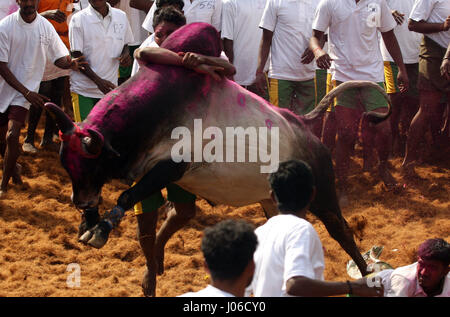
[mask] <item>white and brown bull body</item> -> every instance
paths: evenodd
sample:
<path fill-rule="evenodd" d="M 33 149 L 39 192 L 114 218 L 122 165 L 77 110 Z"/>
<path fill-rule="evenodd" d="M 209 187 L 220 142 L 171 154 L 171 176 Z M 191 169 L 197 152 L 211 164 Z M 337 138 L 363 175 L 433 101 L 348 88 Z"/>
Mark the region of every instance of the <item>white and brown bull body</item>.
<path fill-rule="evenodd" d="M 274 107 L 266 101 L 229 80 L 215 81 L 211 78 L 180 67 L 160 65 L 142 67 L 139 73 L 103 98 L 94 108 L 85 121 L 76 126 L 56 107 L 48 103 L 47 108 L 55 115 L 64 140 L 60 151 L 61 160 L 72 180 L 74 205 L 82 209 L 96 208 L 100 202 L 101 187 L 110 179 L 125 179 L 130 183 L 137 181 L 136 185 L 122 193 L 115 208 L 100 220 L 97 216 L 81 237 L 81 241 L 98 248 L 107 242 L 109 231 L 119 224 L 122 214 L 136 203 L 173 183 L 211 202 L 233 206 L 242 206 L 260 202 L 269 218 L 277 212 L 270 200 L 268 174 L 262 172 L 261 168 L 270 164 L 293 159 L 303 160 L 311 166 L 316 181 L 317 193 L 310 210 L 323 222 L 331 235 L 355 261 L 362 272 L 366 274 L 366 265 L 353 239 L 353 235 L 341 213 L 336 195 L 333 167 L 329 151 L 310 131 L 306 125 L 323 112 L 336 92 L 326 97 L 312 114 L 305 118 L 300 118 L 287 110 Z M 227 128 L 259 129 L 267 133 L 266 153 L 279 152 L 272 162 L 262 161 L 259 154 L 255 162 L 249 159 L 249 151 L 259 151 L 249 139 L 240 144 L 237 139 L 232 147 L 225 138 Z M 199 161 L 195 159 L 199 149 L 193 144 L 200 141 L 202 152 L 210 146 L 213 138 L 220 137 L 221 131 L 223 139 L 223 159 L 232 148 L 236 154 L 245 143 L 246 160 L 230 160 L 208 162 L 204 157 Z M 184 44 L 190 41 L 189 33 L 210 32 L 211 27 L 205 24 L 193 24 L 175 32 L 164 43 L 167 48 L 176 51 L 195 51 L 192 47 Z M 191 161 L 181 161 L 173 156 L 173 150 L 181 138 L 174 138 L 173 133 L 178 127 L 190 132 L 192 139 Z M 201 122 L 203 131 L 211 127 L 215 129 L 214 137 L 197 139 L 195 122 Z M 339 89 L 346 89 L 346 85 L 371 85 L 377 89 L 376 83 L 345 83 Z M 216 40 L 214 52 L 197 52 L 211 55 L 218 54 L 217 48 L 221 44 Z M 163 250 L 155 250 L 155 254 L 163 254 Z M 272 134 L 276 132 L 277 136 L 272 143 Z M 184 35 L 177 39 L 178 32 Z M 165 246 L 158 244 L 157 249 Z"/>

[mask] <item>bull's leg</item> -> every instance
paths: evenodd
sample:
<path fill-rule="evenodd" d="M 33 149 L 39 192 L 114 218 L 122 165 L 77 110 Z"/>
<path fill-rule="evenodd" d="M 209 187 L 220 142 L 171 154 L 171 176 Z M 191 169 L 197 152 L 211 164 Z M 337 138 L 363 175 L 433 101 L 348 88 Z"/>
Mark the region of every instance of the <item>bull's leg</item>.
<path fill-rule="evenodd" d="M 368 274 L 367 269 L 367 264 L 363 258 L 354 240 L 352 231 L 349 227 L 347 221 L 341 216 L 343 215 L 333 212 L 328 212 L 324 213 L 315 213 L 324 224 L 327 230 L 333 239 L 335 239 L 346 252 L 356 263 L 363 276 Z"/>
<path fill-rule="evenodd" d="M 196 208 L 195 201 L 191 203 L 174 203 L 174 207 L 167 213 L 167 218 L 161 227 L 156 237 L 155 250 L 155 257 L 156 261 L 157 273 L 159 275 L 163 274 L 164 270 L 164 248 L 166 244 L 170 237 L 180 229 L 191 219 L 195 217 L 196 212 Z"/>
<path fill-rule="evenodd" d="M 98 212 L 98 207 L 94 207 L 96 208 L 91 208 L 84 210 L 82 217 L 82 221 L 79 226 L 79 230 L 78 235 L 79 238 L 87 231 L 93 228 L 100 220 L 100 216 Z"/>
<path fill-rule="evenodd" d="M 270 199 L 268 199 L 260 201 L 260 204 L 264 211 L 266 218 L 268 219 L 279 214 L 279 212 L 275 203 Z"/>
<path fill-rule="evenodd" d="M 121 194 L 115 207 L 109 212 L 105 213 L 102 220 L 91 230 L 81 236 L 80 241 L 88 244 L 96 248 L 101 248 L 106 244 L 110 231 L 114 228 L 118 226 L 126 211 L 130 209 L 137 203 L 143 200 L 159 190 L 165 187 L 169 184 L 181 178 L 187 167 L 187 163 L 177 163 L 170 159 L 159 162 L 147 174 L 142 177 L 138 183 Z"/>
<path fill-rule="evenodd" d="M 346 221 L 343 217 L 338 203 L 338 199 L 336 193 L 334 173 L 330 154 L 325 152 L 320 153 L 320 147 L 316 151 L 318 156 L 315 160 L 321 162 L 320 166 L 313 167 L 316 181 L 317 194 L 310 207 L 310 211 L 321 220 L 324 224 L 331 237 L 337 241 L 346 252 L 355 262 L 363 275 L 367 275 L 367 265 L 360 252 L 353 238 L 353 233 Z"/>

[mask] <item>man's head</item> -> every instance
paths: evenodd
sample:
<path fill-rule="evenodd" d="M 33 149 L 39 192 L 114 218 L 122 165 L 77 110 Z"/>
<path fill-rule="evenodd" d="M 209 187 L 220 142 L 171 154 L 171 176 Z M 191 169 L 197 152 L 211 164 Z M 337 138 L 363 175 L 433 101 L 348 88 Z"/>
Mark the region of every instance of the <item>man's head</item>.
<path fill-rule="evenodd" d="M 314 179 L 311 168 L 305 162 L 297 160 L 291 160 L 280 163 L 278 170 L 269 176 L 269 181 L 272 191 L 272 197 L 276 203 L 281 213 L 292 213 L 303 210 L 306 208 L 314 197 L 315 189 Z"/>
<path fill-rule="evenodd" d="M 96 10 L 98 11 L 106 7 L 107 5 L 107 1 L 105 0 L 89 0 L 90 5 Z"/>
<path fill-rule="evenodd" d="M 418 257 L 417 276 L 419 284 L 425 291 L 433 291 L 440 287 L 441 282 L 448 273 L 449 272 L 450 256 L 450 244 L 442 239 L 428 239 L 419 246 L 418 253 Z"/>
<path fill-rule="evenodd" d="M 172 6 L 180 11 L 183 11 L 184 4 L 183 0 L 156 0 L 156 6 L 158 9 L 163 7 Z"/>
<path fill-rule="evenodd" d="M 257 238 L 254 232 L 254 227 L 243 220 L 225 220 L 212 227 L 205 229 L 201 247 L 205 260 L 207 266 L 213 280 L 227 281 L 234 281 L 241 277 L 244 272 L 248 274 L 246 284 L 250 284 L 253 275 L 254 269 L 253 255 L 257 246 Z"/>
<path fill-rule="evenodd" d="M 186 19 L 182 12 L 170 6 L 167 7 L 159 8 L 155 11 L 155 13 L 153 21 L 153 25 L 155 37 L 155 42 L 160 46 L 169 35 L 182 26 L 186 24 Z"/>
<path fill-rule="evenodd" d="M 30 16 L 34 15 L 37 11 L 37 8 L 40 0 L 16 0 L 17 4 L 18 4 L 20 9 L 20 13 L 24 16 Z"/>

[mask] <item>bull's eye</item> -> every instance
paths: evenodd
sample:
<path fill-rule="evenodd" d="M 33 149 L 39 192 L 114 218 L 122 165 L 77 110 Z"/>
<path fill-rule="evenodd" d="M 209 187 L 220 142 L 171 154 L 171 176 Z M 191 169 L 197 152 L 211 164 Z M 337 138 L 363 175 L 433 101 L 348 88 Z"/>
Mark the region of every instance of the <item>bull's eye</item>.
<path fill-rule="evenodd" d="M 88 146 L 89 146 L 89 145 L 91 142 L 91 138 L 86 136 L 87 137 L 83 137 L 82 139 L 82 143 Z"/>

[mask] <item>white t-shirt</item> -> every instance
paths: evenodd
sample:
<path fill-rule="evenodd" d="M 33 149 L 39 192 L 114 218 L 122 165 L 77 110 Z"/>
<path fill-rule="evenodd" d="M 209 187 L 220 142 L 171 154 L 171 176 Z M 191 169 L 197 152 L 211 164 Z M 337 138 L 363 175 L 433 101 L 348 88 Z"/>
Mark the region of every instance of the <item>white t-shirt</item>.
<path fill-rule="evenodd" d="M 184 4 L 183 11 L 186 18 L 186 24 L 197 22 L 203 22 L 208 23 L 212 25 L 219 31 L 221 30 L 221 22 L 222 0 L 193 0 L 192 4 L 190 0 L 183 0 Z M 154 32 L 153 25 L 153 17 L 156 10 L 156 1 L 155 1 L 149 11 L 142 25 L 142 27 L 152 34 Z"/>
<path fill-rule="evenodd" d="M 361 0 L 356 4 L 355 0 L 322 0 L 317 7 L 316 16 L 313 23 L 313 29 L 324 32 L 329 28 L 329 46 L 328 48 L 330 57 L 333 59 L 331 67 L 332 79 L 344 82 L 351 80 L 367 80 L 377 82 L 384 82 L 383 62 L 378 42 L 377 31 L 384 32 L 392 30 L 397 25 L 385 0 Z"/>
<path fill-rule="evenodd" d="M 125 12 L 128 18 L 134 39 L 134 42 L 128 45 L 135 46 L 142 44 L 144 40 L 148 37 L 148 32 L 141 26 L 147 14 L 143 11 L 130 7 L 130 0 L 121 0 L 115 7 Z"/>
<path fill-rule="evenodd" d="M 157 43 L 154 40 L 154 34 L 152 34 L 140 45 L 139 49 L 147 47 L 159 47 Z M 138 72 L 140 67 L 138 61 L 135 59 L 134 58 L 131 75 L 132 76 Z"/>
<path fill-rule="evenodd" d="M 306 65 L 301 63 L 301 57 L 304 52 L 309 46 L 309 41 L 312 35 L 312 23 L 317 2 L 310 0 L 294 0 L 290 1 L 282 0 L 267 0 L 267 2 L 259 27 L 273 32 L 272 42 L 270 52 L 270 60 L 268 76 L 271 78 L 295 81 L 302 81 L 314 79 L 315 73 L 315 63 L 312 62 Z"/>
<path fill-rule="evenodd" d="M 450 0 L 416 0 L 415 4 L 409 17 L 411 19 L 418 22 L 422 20 L 429 23 L 444 23 L 447 17 L 450 16 Z M 426 34 L 424 35 L 433 40 L 441 46 L 447 48 L 450 42 L 450 30 L 442 31 L 442 32 Z"/>
<path fill-rule="evenodd" d="M 12 14 L 0 21 L 0 62 L 6 62 L 9 69 L 24 86 L 31 91 L 37 92 L 44 73 L 45 66 L 47 58 L 54 63 L 56 60 L 69 55 L 69 52 L 50 22 L 38 14 L 32 23 L 28 23 L 23 20 L 18 11 Z M 12 87 L 0 76 L 0 112 L 4 113 L 10 105 L 16 105 L 29 109 L 30 104 L 23 95 Z"/>
<path fill-rule="evenodd" d="M 272 217 L 263 225 L 257 228 L 255 232 L 258 238 L 258 245 L 254 255 L 255 266 L 255 273 L 251 284 L 245 294 L 253 294 L 258 297 L 270 297 L 289 296 L 286 292 L 286 282 L 291 278 L 297 276 L 302 276 L 313 279 L 318 279 L 323 280 L 324 262 L 324 256 L 321 242 L 317 233 L 311 224 L 307 221 L 296 216 L 283 214 Z"/>
<path fill-rule="evenodd" d="M 386 0 L 389 8 L 392 10 L 396 10 L 404 15 L 405 20 L 401 25 L 397 25 L 394 29 L 394 32 L 401 50 L 404 64 L 411 64 L 418 63 L 419 59 L 420 45 L 423 35 L 417 32 L 409 31 L 408 26 L 408 17 L 410 14 L 414 4 L 414 0 Z M 389 53 L 381 36 L 380 37 L 380 47 L 383 58 L 384 61 L 388 61 L 393 62 L 393 59 Z"/>
<path fill-rule="evenodd" d="M 413 264 L 397 268 L 391 273 L 390 278 L 390 287 L 387 293 L 385 289 L 386 297 L 427 297 L 427 295 L 419 284 L 417 277 L 417 262 L 413 263 Z M 442 293 L 434 297 L 450 297 L 450 273 L 448 273 L 445 279 Z"/>
<path fill-rule="evenodd" d="M 119 57 L 125 45 L 128 45 L 134 41 L 130 26 L 125 13 L 119 9 L 111 8 L 108 3 L 109 9 L 108 16 L 101 20 L 93 8 L 89 6 L 85 9 L 74 14 L 69 25 L 69 36 L 70 46 L 72 51 L 80 51 L 85 57 L 93 71 L 101 78 L 117 85 L 118 79 Z M 71 84 L 71 90 L 76 93 L 87 97 L 96 98 L 101 98 L 105 95 L 98 88 L 94 82 L 85 75 L 79 72 L 72 72 L 70 80 Z M 106 29 L 103 23 L 109 15 L 111 20 Z"/>
<path fill-rule="evenodd" d="M 0 0 L 0 20 L 9 15 L 15 12 L 19 9 L 19 7 L 16 1 L 17 0 Z"/>
<path fill-rule="evenodd" d="M 74 3 L 74 8 L 76 12 L 80 11 L 88 7 L 90 4 L 89 5 L 89 0 L 80 0 L 76 3 Z"/>
<path fill-rule="evenodd" d="M 234 59 L 233 64 L 236 69 L 236 73 L 233 78 L 237 83 L 244 86 L 253 84 L 255 80 L 255 75 L 258 64 L 258 56 L 260 43 L 262 36 L 262 30 L 258 27 L 266 4 L 266 0 L 224 0 L 222 11 L 222 28 L 221 35 L 222 37 L 233 41 L 233 45 Z"/>
<path fill-rule="evenodd" d="M 211 285 L 208 285 L 207 287 L 199 291 L 195 292 L 190 292 L 183 294 L 177 297 L 235 297 L 234 295 L 219 289 Z"/>

